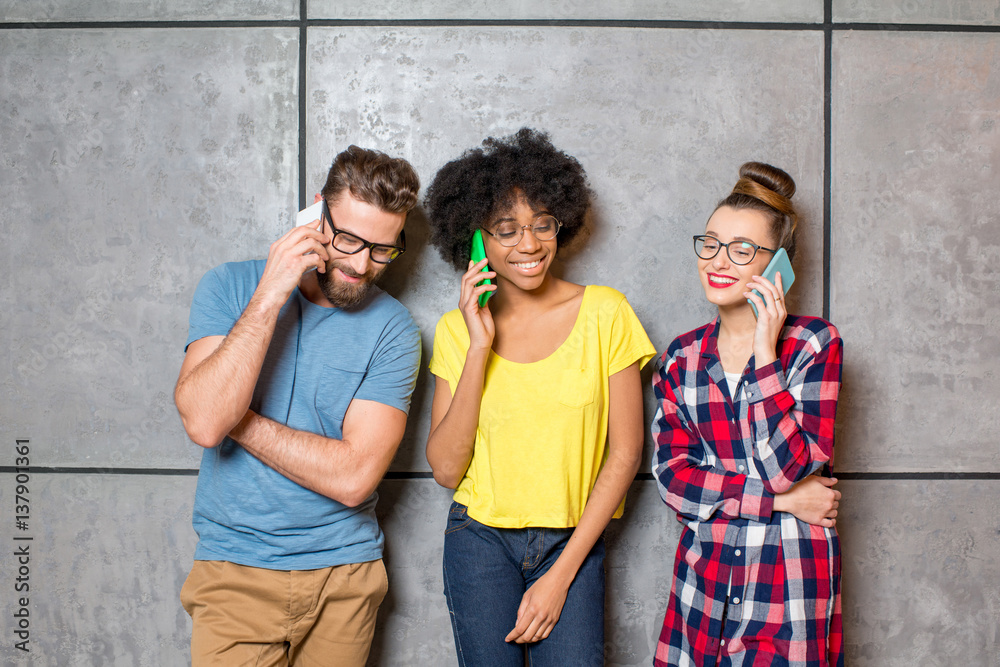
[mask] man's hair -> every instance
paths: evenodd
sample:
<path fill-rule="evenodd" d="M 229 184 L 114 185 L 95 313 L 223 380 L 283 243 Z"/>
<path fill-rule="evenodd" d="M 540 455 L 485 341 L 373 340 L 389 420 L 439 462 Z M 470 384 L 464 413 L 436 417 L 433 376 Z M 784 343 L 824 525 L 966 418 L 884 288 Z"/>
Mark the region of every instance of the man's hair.
<path fill-rule="evenodd" d="M 326 183 L 322 190 L 322 196 L 330 203 L 335 203 L 347 190 L 355 198 L 389 213 L 406 213 L 416 205 L 418 199 L 419 179 L 413 167 L 404 159 L 391 157 L 381 152 L 352 145 L 337 155 L 330 169 Z"/>

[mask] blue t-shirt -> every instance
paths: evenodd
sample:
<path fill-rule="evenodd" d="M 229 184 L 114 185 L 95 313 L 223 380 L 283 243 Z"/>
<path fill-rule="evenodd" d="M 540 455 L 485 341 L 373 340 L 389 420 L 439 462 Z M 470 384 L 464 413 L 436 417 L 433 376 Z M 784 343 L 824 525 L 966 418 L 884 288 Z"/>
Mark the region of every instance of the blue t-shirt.
<path fill-rule="evenodd" d="M 314 305 L 296 289 L 282 308 L 249 407 L 259 414 L 295 429 L 341 439 L 344 416 L 353 398 L 376 401 L 407 412 L 419 365 L 421 336 L 406 307 L 375 287 L 362 305 L 350 310 Z M 203 451 L 192 522 L 199 537 L 195 560 L 218 560 L 277 570 L 302 570 L 375 560 L 382 556 L 383 538 L 374 513 L 376 493 L 354 509 L 305 488 L 268 467 L 228 437 L 217 447 Z M 200 281 L 193 299 L 187 345 L 203 337 L 227 335 L 248 304 L 261 278 L 266 260 L 224 264 L 209 271 Z"/>

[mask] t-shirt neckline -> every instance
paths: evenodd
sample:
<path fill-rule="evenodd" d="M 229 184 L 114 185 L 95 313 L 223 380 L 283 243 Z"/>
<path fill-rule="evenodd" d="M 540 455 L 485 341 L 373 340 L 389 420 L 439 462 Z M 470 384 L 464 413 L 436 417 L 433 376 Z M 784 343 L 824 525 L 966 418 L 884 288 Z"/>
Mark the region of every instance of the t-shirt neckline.
<path fill-rule="evenodd" d="M 544 363 L 556 357 L 565 348 L 567 344 L 573 337 L 581 323 L 586 303 L 591 290 L 591 284 L 584 286 L 584 292 L 574 324 L 566 338 L 560 344 L 551 354 L 539 360 L 531 362 L 518 362 L 507 359 L 498 354 L 491 348 L 490 351 L 490 356 L 504 363 L 521 367 L 529 367 L 535 365 Z"/>

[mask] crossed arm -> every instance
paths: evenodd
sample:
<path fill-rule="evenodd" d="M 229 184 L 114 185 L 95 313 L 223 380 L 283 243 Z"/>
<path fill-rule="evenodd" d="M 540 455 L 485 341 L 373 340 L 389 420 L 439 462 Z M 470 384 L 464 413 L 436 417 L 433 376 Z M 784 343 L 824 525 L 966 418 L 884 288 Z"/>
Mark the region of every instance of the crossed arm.
<path fill-rule="evenodd" d="M 681 410 L 682 394 L 677 388 L 682 384 L 677 363 L 673 360 L 658 370 L 654 386 L 658 407 L 652 426 L 654 445 L 653 469 L 662 498 L 673 509 L 690 520 L 706 521 L 716 515 L 731 519 L 740 518 L 767 522 L 774 511 L 788 512 L 805 522 L 826 527 L 835 527 L 841 493 L 832 488 L 836 480 L 809 474 L 809 467 L 818 465 L 809 460 L 794 472 L 796 476 L 777 488 L 775 480 L 784 481 L 785 477 L 776 473 L 774 479 L 759 479 L 727 470 L 711 462 L 704 462 L 705 454 L 700 438 L 686 421 Z M 790 441 L 797 445 L 808 440 L 801 433 L 795 438 L 786 435 L 769 455 L 789 457 Z M 781 413 L 774 420 L 795 421 L 786 411 Z M 832 437 L 825 457 L 816 457 L 821 461 L 829 460 L 832 450 Z"/>
<path fill-rule="evenodd" d="M 178 408 L 190 437 L 203 447 L 215 447 L 226 434 L 265 464 L 301 485 L 350 507 L 356 506 L 369 497 L 383 477 L 397 449 L 405 430 L 406 414 L 399 409 L 373 401 L 353 399 L 345 415 L 341 440 L 291 428 L 264 417 L 248 409 L 253 387 L 247 376 L 255 366 L 239 355 L 241 340 L 227 345 L 237 331 L 236 327 L 228 337 L 207 337 L 189 345 L 175 394 Z M 232 415 L 242 407 L 243 413 L 231 426 Z M 249 384 L 250 388 L 245 400 L 238 390 Z"/>

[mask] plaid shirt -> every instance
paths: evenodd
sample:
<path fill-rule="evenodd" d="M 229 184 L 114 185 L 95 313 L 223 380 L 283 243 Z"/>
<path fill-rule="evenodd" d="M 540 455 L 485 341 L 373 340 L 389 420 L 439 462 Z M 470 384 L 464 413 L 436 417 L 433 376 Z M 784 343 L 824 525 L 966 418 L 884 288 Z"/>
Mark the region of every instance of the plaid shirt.
<path fill-rule="evenodd" d="M 673 586 L 654 662 L 656 666 L 750 665 L 843 666 L 840 594 L 840 547 L 836 530 L 805 524 L 786 512 L 772 512 L 774 497 L 832 462 L 836 405 L 841 381 L 842 342 L 836 327 L 821 319 L 788 315 L 778 343 L 778 361 L 758 369 L 751 358 L 740 379 L 735 401 L 730 397 L 717 347 L 718 319 L 675 340 L 661 358 L 653 382 L 658 408 L 651 428 L 656 448 L 652 468 L 662 497 L 684 526 L 675 561 Z"/>

